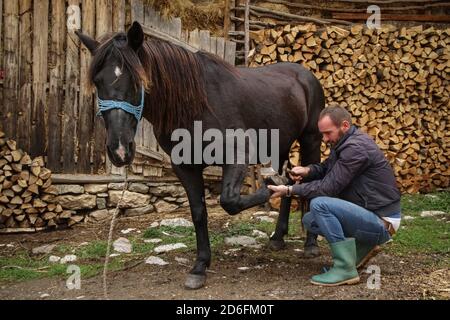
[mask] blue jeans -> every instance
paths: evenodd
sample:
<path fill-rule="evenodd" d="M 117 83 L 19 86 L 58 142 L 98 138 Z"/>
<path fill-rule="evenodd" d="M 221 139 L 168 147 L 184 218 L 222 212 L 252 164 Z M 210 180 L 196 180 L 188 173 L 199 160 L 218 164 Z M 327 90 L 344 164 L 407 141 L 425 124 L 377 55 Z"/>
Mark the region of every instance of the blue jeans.
<path fill-rule="evenodd" d="M 303 219 L 303 223 L 308 231 L 324 236 L 329 243 L 334 243 L 345 240 L 347 238 L 354 238 L 357 242 L 375 246 L 386 242 L 390 239 L 390 235 L 381 220 L 376 214 L 348 201 L 329 197 L 317 197 L 311 201 L 310 208 L 310 212 L 305 215 Z"/>

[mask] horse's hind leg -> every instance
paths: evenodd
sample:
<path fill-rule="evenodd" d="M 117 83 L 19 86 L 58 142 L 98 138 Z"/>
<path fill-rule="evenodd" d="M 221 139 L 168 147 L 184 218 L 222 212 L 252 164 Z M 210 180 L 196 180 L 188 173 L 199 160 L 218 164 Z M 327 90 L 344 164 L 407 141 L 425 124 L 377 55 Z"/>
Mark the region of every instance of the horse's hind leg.
<path fill-rule="evenodd" d="M 197 258 L 194 266 L 187 278 L 184 286 L 188 289 L 198 289 L 204 286 L 206 281 L 206 269 L 210 267 L 211 259 L 211 252 L 208 232 L 207 219 L 207 211 L 205 201 L 203 174 L 203 169 L 200 167 L 195 167 L 179 166 L 173 165 L 174 171 L 180 180 L 186 191 L 189 201 L 192 218 L 195 228 L 197 244 Z"/>
<path fill-rule="evenodd" d="M 225 165 L 223 169 L 223 178 L 222 191 L 220 201 L 222 208 L 231 215 L 237 214 L 244 210 L 264 203 L 268 201 L 271 195 L 270 191 L 266 186 L 262 186 L 258 191 L 250 195 L 241 195 L 241 189 L 245 178 L 247 174 L 248 165 L 238 164 L 234 164 L 230 165 Z"/>

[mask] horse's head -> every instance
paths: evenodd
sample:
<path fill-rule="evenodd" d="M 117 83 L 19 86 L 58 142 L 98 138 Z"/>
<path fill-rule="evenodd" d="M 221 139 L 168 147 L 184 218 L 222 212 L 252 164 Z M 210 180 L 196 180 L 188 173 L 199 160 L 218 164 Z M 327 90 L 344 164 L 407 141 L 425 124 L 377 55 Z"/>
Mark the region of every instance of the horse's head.
<path fill-rule="evenodd" d="M 114 165 L 119 167 L 127 165 L 133 161 L 135 153 L 135 144 L 134 139 L 138 124 L 141 119 L 144 102 L 144 88 L 148 86 L 148 79 L 139 58 L 139 53 L 144 41 L 144 33 L 139 23 L 135 22 L 127 33 L 117 33 L 105 40 L 100 42 L 86 35 L 76 32 L 83 44 L 89 49 L 93 57 L 89 73 L 90 82 L 96 87 L 100 112 L 103 117 L 107 133 L 106 147 L 109 158 Z"/>

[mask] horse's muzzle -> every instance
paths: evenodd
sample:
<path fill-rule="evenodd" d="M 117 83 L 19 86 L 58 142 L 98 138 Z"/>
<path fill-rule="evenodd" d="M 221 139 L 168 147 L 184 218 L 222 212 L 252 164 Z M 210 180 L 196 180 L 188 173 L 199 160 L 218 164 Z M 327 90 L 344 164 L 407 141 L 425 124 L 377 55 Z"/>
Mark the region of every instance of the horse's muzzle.
<path fill-rule="evenodd" d="M 112 164 L 117 167 L 122 167 L 128 165 L 130 165 L 133 161 L 135 153 L 135 146 L 134 142 L 130 142 L 127 146 L 123 146 L 122 144 L 119 144 L 119 147 L 114 148 L 114 150 L 109 146 L 107 146 L 107 150 L 108 156 Z"/>

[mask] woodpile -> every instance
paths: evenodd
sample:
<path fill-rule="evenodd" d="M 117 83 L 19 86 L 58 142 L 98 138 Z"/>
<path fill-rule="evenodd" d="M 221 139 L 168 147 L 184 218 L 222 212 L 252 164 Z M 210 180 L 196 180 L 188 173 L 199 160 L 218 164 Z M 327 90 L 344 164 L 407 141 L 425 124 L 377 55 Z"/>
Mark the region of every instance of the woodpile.
<path fill-rule="evenodd" d="M 14 140 L 8 140 L 3 132 L 0 132 L 0 232 L 13 232 L 18 229 L 32 231 L 44 229 L 48 227 L 53 227 L 72 217 L 71 213 L 63 210 L 61 206 L 55 202 L 57 194 L 56 188 L 52 186 L 51 171 L 45 168 L 43 158 L 39 157 L 33 159 L 25 152 L 18 148 Z"/>
<path fill-rule="evenodd" d="M 281 62 L 300 63 L 313 72 L 322 83 L 328 104 L 337 103 L 347 108 L 354 117 L 355 124 L 371 135 L 386 154 L 393 167 L 402 191 L 409 193 L 449 187 L 450 173 L 450 122 L 449 117 L 450 75 L 450 29 L 439 30 L 432 27 L 425 29 L 421 26 L 406 28 L 398 28 L 387 24 L 378 29 L 367 29 L 362 24 L 344 28 L 333 26 L 320 29 L 312 24 L 289 26 L 251 32 L 253 47 L 251 61 L 253 67 Z M 324 157 L 330 151 L 323 147 Z"/>

